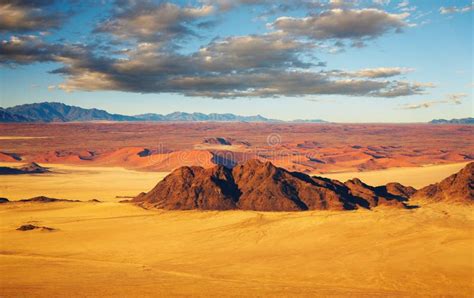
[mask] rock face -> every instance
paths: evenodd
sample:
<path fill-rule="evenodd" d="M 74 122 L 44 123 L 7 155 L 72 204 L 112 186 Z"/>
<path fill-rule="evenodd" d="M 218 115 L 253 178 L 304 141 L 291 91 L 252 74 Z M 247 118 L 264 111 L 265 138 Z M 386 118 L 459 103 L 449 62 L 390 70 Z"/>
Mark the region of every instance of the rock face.
<path fill-rule="evenodd" d="M 409 198 L 401 191 L 410 192 L 400 185 L 395 188 L 391 186 L 371 187 L 358 180 L 351 180 L 344 184 L 338 181 L 319 177 L 311 177 L 302 173 L 292 172 L 276 167 L 269 162 L 262 162 L 258 160 L 251 160 L 245 163 L 237 165 L 231 170 L 221 165 L 208 169 L 200 167 L 183 167 L 174 171 L 154 187 L 150 192 L 137 196 L 133 202 L 146 208 L 157 208 L 173 210 L 187 210 L 191 209 L 214 210 L 226 210 L 233 209 L 267 211 L 333 210 L 351 210 L 359 208 L 372 208 L 381 204 L 401 207 L 405 206 L 404 202 Z M 393 189 L 399 189 L 397 193 L 392 193 Z"/>
<path fill-rule="evenodd" d="M 390 183 L 384 186 L 373 187 L 368 185 L 364 183 L 360 180 L 356 178 L 349 180 L 344 183 L 349 189 L 350 194 L 354 196 L 367 201 L 370 207 L 373 207 L 381 205 L 390 206 L 398 206 L 402 207 L 406 205 L 404 202 L 408 201 L 408 198 L 414 193 L 415 189 L 411 187 L 406 187 L 398 183 Z"/>
<path fill-rule="evenodd" d="M 238 196 L 238 190 L 235 184 L 230 170 L 221 165 L 213 168 L 207 169 L 200 167 L 182 167 L 174 171 L 163 180 L 153 189 L 148 193 L 137 196 L 134 201 L 145 207 L 152 207 L 173 210 L 188 210 L 193 209 L 216 210 L 222 210 L 235 209 Z"/>
<path fill-rule="evenodd" d="M 431 201 L 440 201 L 460 203 L 474 203 L 474 162 L 472 162 L 457 173 L 450 176 L 438 183 L 427 186 L 417 191 L 413 196 L 413 198 L 420 199 L 428 199 Z"/>

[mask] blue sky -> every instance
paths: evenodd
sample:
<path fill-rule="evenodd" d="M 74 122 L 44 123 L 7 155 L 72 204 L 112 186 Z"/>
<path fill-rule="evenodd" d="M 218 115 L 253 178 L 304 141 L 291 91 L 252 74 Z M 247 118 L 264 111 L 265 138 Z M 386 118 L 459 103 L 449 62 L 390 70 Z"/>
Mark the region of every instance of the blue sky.
<path fill-rule="evenodd" d="M 322 119 L 339 122 L 422 122 L 437 118 L 460 118 L 473 116 L 472 1 L 323 1 L 303 0 L 289 1 L 243 0 L 163 1 L 39 1 L 34 5 L 22 0 L 0 2 L 0 47 L 1 107 L 33 102 L 56 101 L 84 107 L 97 107 L 111 112 L 131 115 L 152 112 L 166 114 L 174 111 L 252 115 L 256 114 L 279 119 Z"/>

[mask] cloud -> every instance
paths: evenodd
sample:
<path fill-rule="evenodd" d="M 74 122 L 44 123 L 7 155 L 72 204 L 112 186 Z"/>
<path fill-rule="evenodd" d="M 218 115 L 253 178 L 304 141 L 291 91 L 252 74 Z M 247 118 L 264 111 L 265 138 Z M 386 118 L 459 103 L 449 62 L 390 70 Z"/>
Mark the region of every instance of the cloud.
<path fill-rule="evenodd" d="M 202 0 L 201 2 L 207 5 L 211 5 L 217 7 L 218 10 L 223 12 L 231 10 L 241 6 L 261 6 L 265 8 L 263 15 L 267 15 L 272 14 L 279 12 L 285 12 L 291 10 L 306 8 L 307 9 L 320 9 L 330 7 L 331 3 L 326 3 L 322 1 L 318 0 Z"/>
<path fill-rule="evenodd" d="M 182 7 L 175 4 L 166 2 L 158 4 L 150 1 L 122 1 L 116 2 L 116 7 L 109 19 L 104 21 L 97 26 L 94 32 L 109 33 L 122 40 L 136 40 L 140 42 L 167 41 L 171 39 L 183 37 L 196 34 L 192 27 L 196 25 L 196 21 L 210 15 L 214 12 L 214 7 L 209 5 L 204 5 L 200 7 L 191 7 L 193 6 Z"/>
<path fill-rule="evenodd" d="M 278 34 L 266 34 L 264 35 L 257 35 L 230 37 L 220 40 L 214 41 L 205 47 L 201 48 L 193 57 L 198 59 L 197 63 L 201 64 L 203 68 L 209 71 L 214 71 L 227 72 L 239 70 L 259 69 L 294 68 L 307 68 L 313 64 L 301 61 L 300 56 L 310 46 L 305 43 L 290 39 L 280 37 Z"/>
<path fill-rule="evenodd" d="M 393 97 L 417 94 L 422 94 L 429 85 L 393 80 L 377 80 L 409 71 L 403 68 L 388 68 L 364 69 L 344 74 L 339 71 L 316 71 L 300 57 L 307 45 L 301 42 L 289 40 L 278 34 L 233 37 L 215 40 L 198 51 L 186 55 L 164 49 L 157 43 L 140 43 L 134 48 L 125 51 L 121 57 L 101 56 L 94 52 L 94 47 L 90 45 L 74 44 L 49 44 L 34 36 L 14 37 L 0 43 L 0 62 L 7 64 L 24 64 L 39 61 L 51 61 L 64 65 L 52 72 L 64 76 L 66 80 L 57 87 L 67 91 L 83 90 L 87 91 L 106 90 L 146 93 L 177 93 L 189 96 L 204 96 L 216 98 L 229 97 L 267 97 L 335 94 L 352 96 Z"/>
<path fill-rule="evenodd" d="M 397 4 L 397 8 L 404 8 L 409 6 L 409 2 L 408 0 L 404 0 L 402 1 Z"/>
<path fill-rule="evenodd" d="M 179 74 L 175 71 L 181 67 L 173 68 L 173 73 L 166 74 L 143 71 L 137 68 L 132 71 L 119 63 L 115 63 L 111 71 L 104 72 L 92 69 L 73 67 L 67 75 L 68 79 L 59 87 L 67 91 L 82 90 L 117 90 L 131 92 L 154 93 L 178 93 L 190 96 L 201 96 L 217 98 L 256 97 L 300 96 L 307 95 L 334 94 L 354 96 L 389 97 L 403 96 L 423 93 L 424 89 L 421 85 L 404 82 L 392 81 L 379 81 L 367 79 L 338 79 L 326 74 L 307 71 L 294 71 L 265 69 L 253 72 L 210 72 L 202 70 L 193 74 Z"/>
<path fill-rule="evenodd" d="M 333 49 L 342 49 L 346 41 L 340 39 L 351 39 L 346 43 L 361 47 L 366 39 L 374 38 L 390 31 L 397 31 L 408 25 L 405 21 L 407 14 L 392 14 L 376 9 L 332 9 L 304 18 L 278 18 L 272 26 L 278 30 L 263 34 L 215 38 L 196 51 L 184 53 L 173 44 L 190 36 L 196 36 L 201 23 L 212 22 L 216 6 L 225 4 L 201 2 L 199 6 L 182 6 L 165 2 L 117 0 L 111 14 L 97 26 L 95 40 L 89 43 L 46 42 L 46 37 L 41 35 L 27 35 L 13 36 L 0 42 L 0 64 L 11 66 L 41 62 L 54 62 L 61 66 L 50 72 L 63 76 L 66 81 L 54 86 L 48 86 L 49 90 L 62 89 L 69 92 L 80 90 L 88 91 L 105 90 L 144 93 L 176 93 L 188 96 L 223 97 L 263 97 L 329 95 L 333 94 L 352 96 L 383 97 L 389 98 L 423 93 L 432 85 L 398 80 L 392 78 L 413 71 L 409 68 L 397 67 L 366 68 L 352 71 L 330 70 L 322 71 L 316 67 L 326 65 L 314 57 L 314 50 L 333 43 Z M 239 0 L 240 5 L 271 5 L 269 1 L 249 0 Z M 332 7 L 348 5 L 346 1 L 325 2 Z M 320 2 L 306 0 L 296 2 L 316 5 Z M 331 41 L 315 45 L 314 39 Z"/>
<path fill-rule="evenodd" d="M 414 104 L 407 104 L 402 106 L 401 108 L 406 110 L 421 109 L 431 108 L 433 106 L 441 104 L 454 104 L 458 105 L 462 103 L 462 99 L 469 96 L 465 93 L 456 93 L 454 94 L 448 94 L 445 99 L 441 100 L 428 101 Z"/>
<path fill-rule="evenodd" d="M 0 32 L 18 32 L 39 31 L 52 29 L 56 29 L 62 24 L 65 19 L 66 15 L 57 11 L 52 11 L 51 6 L 56 2 L 52 0 L 39 0 L 35 1 L 21 0 L 0 0 Z"/>
<path fill-rule="evenodd" d="M 440 103 L 439 101 L 431 101 L 429 102 L 424 102 L 417 104 L 409 104 L 402 106 L 402 109 L 410 110 L 417 109 L 425 108 L 429 108 L 434 105 Z"/>
<path fill-rule="evenodd" d="M 7 40 L 2 40 L 0 43 L 0 63 L 6 65 L 14 66 L 16 64 L 29 64 L 39 62 L 45 62 L 58 61 L 70 57 L 81 56 L 88 52 L 87 47 L 79 44 L 73 45 L 50 44 L 45 42 L 37 36 L 31 35 L 25 35 L 23 36 L 12 36 Z"/>
<path fill-rule="evenodd" d="M 439 11 L 441 15 L 442 14 L 450 14 L 461 13 L 465 13 L 473 10 L 474 8 L 474 2 L 473 4 L 462 7 L 450 6 L 452 7 L 440 7 Z"/>
<path fill-rule="evenodd" d="M 465 93 L 457 93 L 453 94 L 448 94 L 447 97 L 447 102 L 450 102 L 456 104 L 460 104 L 462 103 L 462 99 L 468 97 L 469 95 Z"/>
<path fill-rule="evenodd" d="M 370 39 L 378 37 L 390 31 L 400 32 L 405 27 L 410 25 L 405 21 L 409 15 L 408 13 L 398 14 L 393 14 L 374 8 L 356 9 L 349 10 L 333 9 L 314 15 L 302 18 L 288 17 L 281 17 L 276 19 L 272 26 L 281 31 L 294 36 L 302 36 L 316 40 L 335 39 Z"/>
<path fill-rule="evenodd" d="M 393 67 L 381 67 L 379 68 L 368 68 L 350 72 L 351 71 L 332 71 L 332 74 L 336 76 L 347 77 L 354 77 L 377 78 L 386 78 L 400 75 L 415 71 L 413 68 Z"/>
<path fill-rule="evenodd" d="M 382 6 L 383 5 L 388 5 L 390 2 L 390 0 L 372 0 L 372 1 L 374 4 Z"/>
<path fill-rule="evenodd" d="M 31 36 L 23 36 L 19 37 L 15 36 L 11 36 L 9 40 L 2 40 L 0 47 L 0 63 L 7 64 L 28 64 L 36 62 L 45 62 L 54 60 L 53 55 L 60 49 L 54 45 L 47 44 L 37 37 L 29 35 Z"/>

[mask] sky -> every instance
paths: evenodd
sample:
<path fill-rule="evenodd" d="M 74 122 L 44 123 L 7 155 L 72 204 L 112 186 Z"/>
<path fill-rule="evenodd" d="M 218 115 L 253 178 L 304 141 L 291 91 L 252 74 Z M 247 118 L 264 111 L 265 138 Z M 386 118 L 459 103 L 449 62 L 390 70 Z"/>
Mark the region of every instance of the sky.
<path fill-rule="evenodd" d="M 465 0 L 427 1 L 401 0 L 198 0 L 194 1 L 112 0 L 71 1 L 57 0 L 0 0 L 0 105 L 5 107 L 34 102 L 55 101 L 87 108 L 97 108 L 128 115 L 147 113 L 167 114 L 173 112 L 232 113 L 242 115 L 257 115 L 284 120 L 303 119 L 321 119 L 337 122 L 422 122 L 440 118 L 447 119 L 473 117 L 473 2 Z"/>

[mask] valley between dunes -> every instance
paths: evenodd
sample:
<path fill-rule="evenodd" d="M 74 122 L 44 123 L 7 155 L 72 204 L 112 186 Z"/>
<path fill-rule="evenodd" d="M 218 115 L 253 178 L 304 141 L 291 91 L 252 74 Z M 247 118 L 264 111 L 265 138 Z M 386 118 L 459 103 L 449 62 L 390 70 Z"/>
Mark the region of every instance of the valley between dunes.
<path fill-rule="evenodd" d="M 441 296 L 472 297 L 474 272 L 474 207 L 439 203 L 418 202 L 422 208 L 406 210 L 379 207 L 374 210 L 283 212 L 228 211 L 171 211 L 145 210 L 130 204 L 118 203 L 116 196 L 134 195 L 140 191 L 149 191 L 166 173 L 139 173 L 118 168 L 85 168 L 50 164 L 54 174 L 15 176 L 15 180 L 2 180 L 0 196 L 18 199 L 41 194 L 70 199 L 101 199 L 102 203 L 85 202 L 31 203 L 0 204 L 0 273 L 3 277 L 0 283 L 0 293 L 3 297 L 154 296 L 350 296 L 358 297 L 391 296 Z M 407 169 L 413 185 L 438 181 L 463 167 L 465 163 Z M 373 177 L 396 181 L 401 179 L 402 168 L 378 172 Z M 22 232 L 15 229 L 27 223 L 54 228 L 54 231 L 38 230 Z M 372 183 L 367 171 L 365 181 Z"/>

